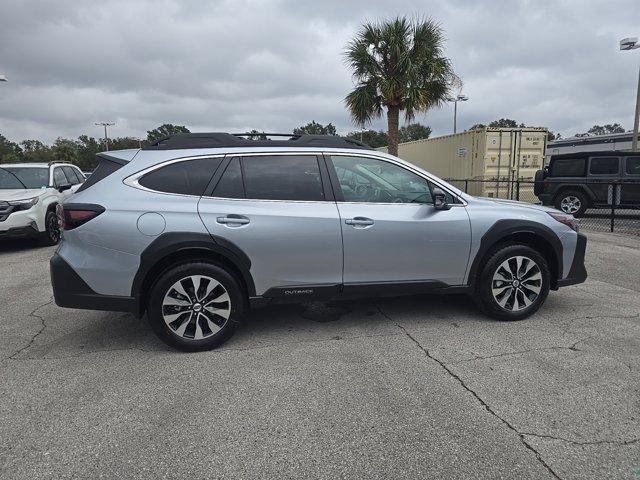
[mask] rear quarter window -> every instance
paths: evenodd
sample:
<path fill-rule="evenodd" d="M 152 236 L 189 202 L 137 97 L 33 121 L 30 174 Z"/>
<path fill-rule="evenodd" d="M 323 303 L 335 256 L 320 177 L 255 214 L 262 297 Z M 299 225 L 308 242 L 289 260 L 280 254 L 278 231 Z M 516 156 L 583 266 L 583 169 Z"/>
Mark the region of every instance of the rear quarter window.
<path fill-rule="evenodd" d="M 626 166 L 625 170 L 628 175 L 636 175 L 640 176 L 640 156 L 636 157 L 627 157 L 626 160 Z"/>
<path fill-rule="evenodd" d="M 589 173 L 592 175 L 615 175 L 619 173 L 619 157 L 592 157 L 590 160 Z"/>
<path fill-rule="evenodd" d="M 562 177 L 576 177 L 585 176 L 585 165 L 586 163 L 584 158 L 566 158 L 564 159 L 560 159 L 552 160 L 550 167 L 551 176 Z"/>
<path fill-rule="evenodd" d="M 180 161 L 159 168 L 148 173 L 139 179 L 138 183 L 142 186 L 151 190 L 160 192 L 186 195 L 201 196 L 214 173 L 221 163 L 222 158 L 206 158 L 204 159 L 199 159 Z"/>

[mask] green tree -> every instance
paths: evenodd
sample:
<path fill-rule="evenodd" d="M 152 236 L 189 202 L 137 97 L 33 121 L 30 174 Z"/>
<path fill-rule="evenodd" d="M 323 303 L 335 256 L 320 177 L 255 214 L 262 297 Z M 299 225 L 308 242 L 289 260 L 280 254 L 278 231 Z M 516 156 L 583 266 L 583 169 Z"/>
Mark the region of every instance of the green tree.
<path fill-rule="evenodd" d="M 15 163 L 21 161 L 22 150 L 18 144 L 7 139 L 7 138 L 0 134 L 0 163 Z"/>
<path fill-rule="evenodd" d="M 109 140 L 109 150 L 133 149 L 137 149 L 142 147 L 143 142 L 141 139 L 133 137 L 117 137 Z"/>
<path fill-rule="evenodd" d="M 621 133 L 625 133 L 625 129 L 618 123 L 613 124 L 595 125 L 586 132 L 577 134 L 574 136 L 578 137 L 593 136 L 604 135 Z"/>
<path fill-rule="evenodd" d="M 51 148 L 51 152 L 53 156 L 56 161 L 64 161 L 76 164 L 78 163 L 78 150 L 77 145 L 75 141 L 58 137 Z"/>
<path fill-rule="evenodd" d="M 353 131 L 348 133 L 345 137 L 366 143 L 373 148 L 377 148 L 386 146 L 387 144 L 388 137 L 386 132 L 382 130 L 377 131 L 369 129 L 370 130 L 357 131 Z"/>
<path fill-rule="evenodd" d="M 22 149 L 22 159 L 26 162 L 49 162 L 54 160 L 54 157 L 51 148 L 38 140 L 29 139 L 20 142 L 20 146 Z"/>
<path fill-rule="evenodd" d="M 250 140 L 269 140 L 264 131 L 261 132 L 255 129 L 250 130 L 252 131 L 247 132 L 246 138 Z"/>
<path fill-rule="evenodd" d="M 176 125 L 167 123 L 147 132 L 147 141 L 152 142 L 158 139 L 169 135 L 181 133 L 190 133 L 190 131 L 187 127 L 180 125 Z"/>
<path fill-rule="evenodd" d="M 488 126 L 494 128 L 521 128 L 526 127 L 524 123 L 519 124 L 514 120 L 505 118 L 501 118 L 501 119 L 490 122 Z"/>
<path fill-rule="evenodd" d="M 75 141 L 76 145 L 78 157 L 78 166 L 84 171 L 93 171 L 97 165 L 96 154 L 103 150 L 99 142 L 94 137 L 90 137 L 86 135 L 82 135 Z"/>
<path fill-rule="evenodd" d="M 396 155 L 399 141 L 399 112 L 404 112 L 405 120 L 410 121 L 418 113 L 443 104 L 460 81 L 453 71 L 451 61 L 443 56 L 444 42 L 444 30 L 432 20 L 415 19 L 411 20 L 400 16 L 392 20 L 364 24 L 351 42 L 346 46 L 345 59 L 352 71 L 356 84 L 355 89 L 346 96 L 345 102 L 355 123 L 359 125 L 364 125 L 381 116 L 387 110 L 389 153 Z"/>
<path fill-rule="evenodd" d="M 303 126 L 294 129 L 292 134 L 299 135 L 305 134 L 318 135 L 337 135 L 336 128 L 330 123 L 323 125 L 314 121 L 313 121 Z"/>
<path fill-rule="evenodd" d="M 419 123 L 415 123 L 400 127 L 399 136 L 401 142 L 406 142 L 424 139 L 428 139 L 432 132 L 432 130 L 429 126 L 425 126 Z"/>
<path fill-rule="evenodd" d="M 470 127 L 469 130 L 478 130 L 486 128 L 486 125 L 481 123 L 477 123 L 479 124 L 475 124 Z"/>

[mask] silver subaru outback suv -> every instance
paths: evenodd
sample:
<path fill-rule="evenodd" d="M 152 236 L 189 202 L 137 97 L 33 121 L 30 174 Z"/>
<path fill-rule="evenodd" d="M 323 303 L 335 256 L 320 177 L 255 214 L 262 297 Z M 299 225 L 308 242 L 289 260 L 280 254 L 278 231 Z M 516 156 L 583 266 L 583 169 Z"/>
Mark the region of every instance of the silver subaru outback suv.
<path fill-rule="evenodd" d="M 113 151 L 99 154 L 99 167 L 72 197 L 57 208 L 63 237 L 51 261 L 51 276 L 56 303 L 63 307 L 120 311 L 147 316 L 154 331 L 165 343 L 182 350 L 203 350 L 219 345 L 233 334 L 246 310 L 274 302 L 303 302 L 320 299 L 391 296 L 425 293 L 469 293 L 486 314 L 500 320 L 520 320 L 538 311 L 550 291 L 586 280 L 584 261 L 586 237 L 578 232 L 574 217 L 550 208 L 522 203 L 470 196 L 418 167 L 354 141 L 338 137 L 304 135 L 282 140 L 252 140 L 240 135 L 211 133 L 172 135 L 140 150 Z"/>

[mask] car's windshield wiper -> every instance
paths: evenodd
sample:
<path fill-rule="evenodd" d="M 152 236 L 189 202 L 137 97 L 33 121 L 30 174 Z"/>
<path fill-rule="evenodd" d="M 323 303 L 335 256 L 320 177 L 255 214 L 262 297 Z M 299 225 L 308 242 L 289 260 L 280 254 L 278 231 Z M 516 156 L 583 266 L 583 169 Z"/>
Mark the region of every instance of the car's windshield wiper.
<path fill-rule="evenodd" d="M 20 179 L 17 175 L 9 170 L 2 167 L 0 167 L 0 169 L 10 174 L 17 179 L 19 183 L 26 189 L 27 189 L 27 187 Z"/>

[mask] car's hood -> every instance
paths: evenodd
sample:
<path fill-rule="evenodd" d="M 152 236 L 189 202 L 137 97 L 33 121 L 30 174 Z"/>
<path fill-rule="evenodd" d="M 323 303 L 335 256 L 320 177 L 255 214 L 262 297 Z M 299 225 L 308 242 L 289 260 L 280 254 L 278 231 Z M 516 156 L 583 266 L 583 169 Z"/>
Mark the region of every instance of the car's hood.
<path fill-rule="evenodd" d="M 0 201 L 12 201 L 29 199 L 34 197 L 39 196 L 43 193 L 43 189 L 0 189 Z"/>
<path fill-rule="evenodd" d="M 520 207 L 533 209 L 546 212 L 557 212 L 559 211 L 551 207 L 519 201 L 513 200 L 500 199 L 487 197 L 474 197 L 477 201 L 489 203 L 496 203 L 502 205 L 510 205 L 514 207 Z"/>

